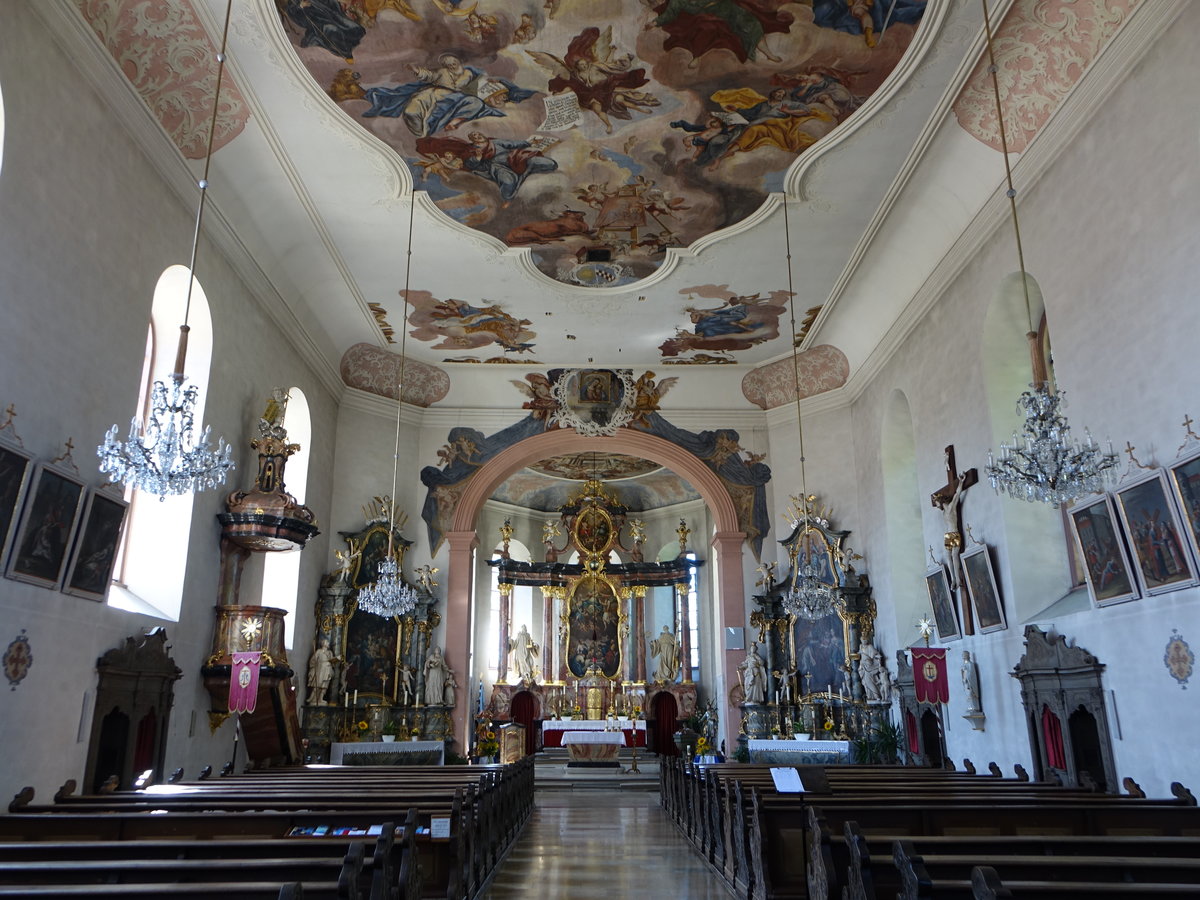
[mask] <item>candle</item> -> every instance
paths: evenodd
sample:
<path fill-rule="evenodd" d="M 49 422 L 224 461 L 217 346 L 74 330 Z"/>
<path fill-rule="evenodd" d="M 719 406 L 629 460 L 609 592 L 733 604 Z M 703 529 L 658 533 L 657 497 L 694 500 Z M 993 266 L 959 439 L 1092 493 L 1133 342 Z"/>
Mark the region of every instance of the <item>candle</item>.
<path fill-rule="evenodd" d="M 358 695 L 358 690 L 357 688 L 354 692 L 353 700 L 353 704 L 356 708 L 357 705 Z"/>
<path fill-rule="evenodd" d="M 347 690 L 344 694 L 344 701 L 343 705 L 349 707 L 349 693 Z"/>

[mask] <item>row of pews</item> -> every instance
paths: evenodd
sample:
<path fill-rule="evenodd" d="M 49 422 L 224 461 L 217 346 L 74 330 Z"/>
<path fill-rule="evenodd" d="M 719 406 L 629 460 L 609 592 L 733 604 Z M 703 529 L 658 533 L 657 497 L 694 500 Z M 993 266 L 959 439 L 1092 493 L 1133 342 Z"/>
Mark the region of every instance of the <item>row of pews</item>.
<path fill-rule="evenodd" d="M 683 761 L 663 759 L 660 770 L 661 803 L 681 831 L 736 896 L 752 900 L 792 898 L 866 900 L 897 897 L 903 900 L 994 900 L 1011 897 L 1044 900 L 1091 900 L 1108 897 L 1200 897 L 1200 812 L 1190 791 L 1174 783 L 1170 800 L 1150 799 L 1128 778 L 1124 796 L 1031 781 L 1020 765 L 1010 779 L 991 763 L 988 775 L 978 774 L 967 760 L 967 772 L 888 766 L 798 766 L 805 793 L 777 793 L 769 766 L 725 764 L 697 768 Z"/>
<path fill-rule="evenodd" d="M 181 781 L 134 791 L 79 796 L 72 781 L 61 787 L 50 804 L 36 804 L 32 789 L 21 790 L 0 820 L 0 898 L 137 897 L 177 896 L 210 900 L 272 900 L 288 898 L 338 898 L 342 900 L 469 900 L 481 893 L 532 812 L 534 771 L 531 757 L 507 766 L 316 767 L 269 769 L 211 780 Z"/>

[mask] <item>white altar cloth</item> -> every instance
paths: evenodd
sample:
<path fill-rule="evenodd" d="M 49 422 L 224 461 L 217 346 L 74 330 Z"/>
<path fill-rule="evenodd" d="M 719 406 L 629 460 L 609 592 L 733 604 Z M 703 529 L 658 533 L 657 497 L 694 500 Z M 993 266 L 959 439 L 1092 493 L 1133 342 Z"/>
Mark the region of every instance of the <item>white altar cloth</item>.
<path fill-rule="evenodd" d="M 796 764 L 844 764 L 850 762 L 850 742 L 843 740 L 786 740 L 752 739 L 747 741 L 747 748 L 751 755 L 751 761 L 759 763 Z"/>
<path fill-rule="evenodd" d="M 625 735 L 621 732 L 589 731 L 569 731 L 562 735 L 561 742 L 564 746 L 574 744 L 608 744 L 620 746 L 625 746 Z"/>
<path fill-rule="evenodd" d="M 605 731 L 609 726 L 609 721 L 602 719 L 597 720 L 547 720 L 542 723 L 542 733 L 549 731 L 562 731 L 566 732 L 583 731 Z M 623 730 L 632 730 L 646 731 L 646 720 L 616 720 L 617 727 Z"/>
<path fill-rule="evenodd" d="M 444 741 L 406 741 L 384 742 L 335 742 L 330 745 L 330 764 L 335 765 L 344 765 L 346 756 L 376 753 L 398 754 L 435 753 L 438 765 L 444 764 Z"/>

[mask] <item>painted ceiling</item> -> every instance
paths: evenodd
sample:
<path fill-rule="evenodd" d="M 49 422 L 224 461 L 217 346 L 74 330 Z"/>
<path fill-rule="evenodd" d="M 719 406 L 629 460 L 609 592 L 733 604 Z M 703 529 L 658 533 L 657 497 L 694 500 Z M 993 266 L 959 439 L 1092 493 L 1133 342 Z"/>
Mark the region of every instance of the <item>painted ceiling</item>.
<path fill-rule="evenodd" d="M 925 11 L 925 0 L 867 3 L 856 13 L 844 0 L 813 0 L 812 6 L 768 0 L 557 0 L 498 3 L 485 0 L 282 0 L 279 11 L 287 34 L 312 77 L 353 121 L 394 149 L 411 167 L 416 188 L 427 191 L 444 213 L 513 247 L 530 247 L 538 269 L 560 282 L 588 287 L 611 287 L 643 279 L 662 264 L 666 247 L 683 247 L 748 218 L 782 183 L 782 175 L 798 156 L 852 115 L 896 67 Z M 747 334 L 763 325 L 740 321 Z"/>
<path fill-rule="evenodd" d="M 425 405 L 520 407 L 510 383 L 565 365 L 686 373 L 663 408 L 771 408 L 802 397 L 844 386 L 919 315 L 930 275 L 1002 180 L 989 79 L 980 64 L 981 14 L 977 0 L 903 0 L 857 4 L 825 0 L 237 0 L 233 8 L 209 193 L 213 235 L 300 353 L 330 382 L 394 397 L 404 341 L 405 401 Z M 188 205 L 203 154 L 226 0 L 40 0 L 36 6 Z M 1023 152 L 1036 138 L 1132 17 L 1156 14 L 1156 5 L 1132 0 L 993 0 L 998 68 L 1011 148 Z M 791 364 L 793 312 L 801 348 L 798 367 Z"/>
<path fill-rule="evenodd" d="M 601 454 L 598 462 L 599 470 L 615 472 L 612 477 L 601 475 L 607 490 L 633 512 L 649 511 L 701 499 L 699 495 L 690 484 L 673 472 L 642 459 L 614 454 Z M 579 482 L 589 476 L 578 471 L 580 465 L 591 466 L 591 454 L 577 456 L 559 457 L 542 461 L 513 474 L 496 489 L 491 499 L 516 506 L 547 512 L 555 512 L 579 491 Z M 575 474 L 565 476 L 556 474 L 565 470 Z"/>

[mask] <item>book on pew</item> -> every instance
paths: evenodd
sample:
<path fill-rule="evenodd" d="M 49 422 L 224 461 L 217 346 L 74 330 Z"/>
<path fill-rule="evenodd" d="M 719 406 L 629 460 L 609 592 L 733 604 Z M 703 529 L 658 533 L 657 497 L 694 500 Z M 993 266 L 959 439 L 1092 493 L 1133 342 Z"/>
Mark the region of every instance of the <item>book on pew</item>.
<path fill-rule="evenodd" d="M 430 837 L 435 840 L 440 839 L 450 840 L 450 817 L 436 817 L 431 819 L 430 828 Z"/>
<path fill-rule="evenodd" d="M 791 767 L 772 767 L 770 771 L 777 793 L 803 793 L 805 789 L 798 771 Z"/>

